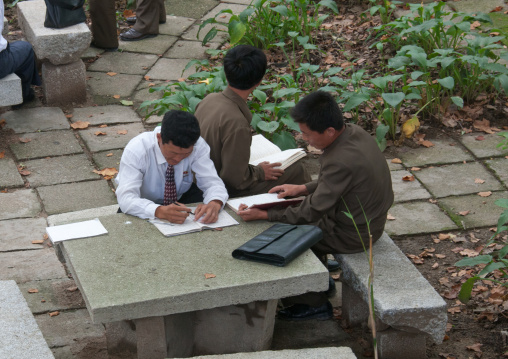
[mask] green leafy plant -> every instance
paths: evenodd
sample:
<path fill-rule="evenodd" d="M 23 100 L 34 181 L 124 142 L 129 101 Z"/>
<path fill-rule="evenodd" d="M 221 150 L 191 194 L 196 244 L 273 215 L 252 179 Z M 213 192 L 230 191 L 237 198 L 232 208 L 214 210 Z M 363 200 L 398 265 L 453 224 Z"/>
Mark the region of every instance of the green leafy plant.
<path fill-rule="evenodd" d="M 383 24 L 387 23 L 392 19 L 393 14 L 398 5 L 403 3 L 399 1 L 377 0 L 368 0 L 371 5 L 369 11 L 371 15 L 379 14 L 380 17 Z"/>

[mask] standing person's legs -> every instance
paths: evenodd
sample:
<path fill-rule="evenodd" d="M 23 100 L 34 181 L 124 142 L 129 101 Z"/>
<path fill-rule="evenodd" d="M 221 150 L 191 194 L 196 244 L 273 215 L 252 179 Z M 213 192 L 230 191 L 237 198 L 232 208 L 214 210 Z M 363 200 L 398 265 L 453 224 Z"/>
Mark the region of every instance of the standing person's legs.
<path fill-rule="evenodd" d="M 158 28 L 159 26 L 161 6 L 160 7 L 161 0 L 137 0 L 136 15 L 137 17 L 136 22 L 132 28 L 142 34 L 158 34 L 159 32 Z M 162 0 L 162 8 L 164 5 L 164 1 Z M 164 21 L 165 19 L 165 12 L 164 14 Z"/>
<path fill-rule="evenodd" d="M 116 19 L 115 0 L 89 0 L 91 23 L 91 29 L 93 37 L 93 44 L 99 48 L 110 49 L 114 49 L 118 48 L 117 26 Z"/>

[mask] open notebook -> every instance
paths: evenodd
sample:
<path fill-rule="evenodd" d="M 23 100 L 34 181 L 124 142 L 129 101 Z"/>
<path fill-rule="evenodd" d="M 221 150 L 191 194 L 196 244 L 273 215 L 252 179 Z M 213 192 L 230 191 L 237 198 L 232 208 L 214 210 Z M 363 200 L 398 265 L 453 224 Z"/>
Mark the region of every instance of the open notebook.
<path fill-rule="evenodd" d="M 277 206 L 281 206 L 285 207 L 297 204 L 301 202 L 305 197 L 300 197 L 287 199 L 283 198 L 277 198 L 277 193 L 265 193 L 263 194 L 231 199 L 227 201 L 226 205 L 232 209 L 237 213 L 239 212 L 239 207 L 242 203 L 248 206 L 248 208 L 256 208 L 265 210 Z"/>
<path fill-rule="evenodd" d="M 240 224 L 225 211 L 223 210 L 219 212 L 219 217 L 216 223 L 204 224 L 194 220 L 194 215 L 190 214 L 182 224 L 178 224 L 172 223 L 166 220 L 155 218 L 148 221 L 156 226 L 163 235 L 168 237 L 195 232 L 199 232 L 208 229 L 220 228 Z M 197 207 L 189 207 L 193 213 Z"/>
<path fill-rule="evenodd" d="M 283 164 L 278 168 L 285 169 L 300 159 L 306 156 L 305 150 L 298 148 L 281 151 L 279 147 L 271 142 L 262 135 L 259 134 L 252 137 L 252 142 L 250 150 L 251 152 L 249 162 L 252 165 L 257 165 L 263 161 L 267 161 L 271 163 L 275 163 L 279 162 Z"/>

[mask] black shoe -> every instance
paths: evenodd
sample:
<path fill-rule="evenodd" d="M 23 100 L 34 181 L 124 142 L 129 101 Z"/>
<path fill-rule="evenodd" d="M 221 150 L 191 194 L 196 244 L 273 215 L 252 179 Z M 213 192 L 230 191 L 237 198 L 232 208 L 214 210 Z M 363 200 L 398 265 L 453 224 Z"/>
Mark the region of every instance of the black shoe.
<path fill-rule="evenodd" d="M 137 17 L 138 16 L 133 16 L 125 18 L 126 23 L 130 25 L 134 25 L 136 23 Z M 162 21 L 159 21 L 159 24 L 165 24 L 166 22 L 166 20 Z"/>
<path fill-rule="evenodd" d="M 283 309 L 278 312 L 278 318 L 283 320 L 294 321 L 301 321 L 314 319 L 321 320 L 327 320 L 333 318 L 333 308 L 330 302 L 327 301 L 326 303 L 318 307 L 312 307 L 308 305 L 304 304 L 296 304 L 287 308 Z"/>
<path fill-rule="evenodd" d="M 157 34 L 143 34 L 132 28 L 127 31 L 119 35 L 120 40 L 127 41 L 135 41 L 142 40 L 147 38 L 151 38 L 157 36 Z"/>
<path fill-rule="evenodd" d="M 118 51 L 118 47 L 103 47 L 96 44 L 92 41 L 91 45 L 95 47 L 106 51 L 107 52 L 114 52 Z"/>
<path fill-rule="evenodd" d="M 328 290 L 325 293 L 329 299 L 330 298 L 333 297 L 337 292 L 337 291 L 334 279 L 331 277 L 329 277 L 329 286 Z"/>
<path fill-rule="evenodd" d="M 336 260 L 332 260 L 328 259 L 327 262 L 327 267 L 329 272 L 334 272 L 339 270 L 340 269 L 340 265 Z"/>

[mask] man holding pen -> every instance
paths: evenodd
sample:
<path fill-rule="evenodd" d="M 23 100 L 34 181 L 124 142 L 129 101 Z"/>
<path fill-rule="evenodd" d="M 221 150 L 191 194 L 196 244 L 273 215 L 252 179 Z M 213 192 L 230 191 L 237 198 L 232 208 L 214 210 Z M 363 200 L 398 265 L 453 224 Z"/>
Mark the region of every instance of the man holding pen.
<path fill-rule="evenodd" d="M 116 192 L 121 211 L 142 218 L 158 218 L 167 220 L 173 223 L 183 223 L 191 211 L 184 203 L 204 202 L 196 207 L 195 218 L 203 223 L 213 223 L 217 221 L 219 212 L 229 197 L 223 182 L 218 176 L 213 163 L 210 158 L 210 148 L 201 137 L 198 121 L 192 114 L 181 111 L 170 111 L 164 115 L 161 127 L 155 128 L 153 132 L 146 132 L 135 137 L 127 144 L 121 159 L 119 173 L 115 180 L 118 185 Z M 195 173 L 196 183 L 192 180 Z"/>

